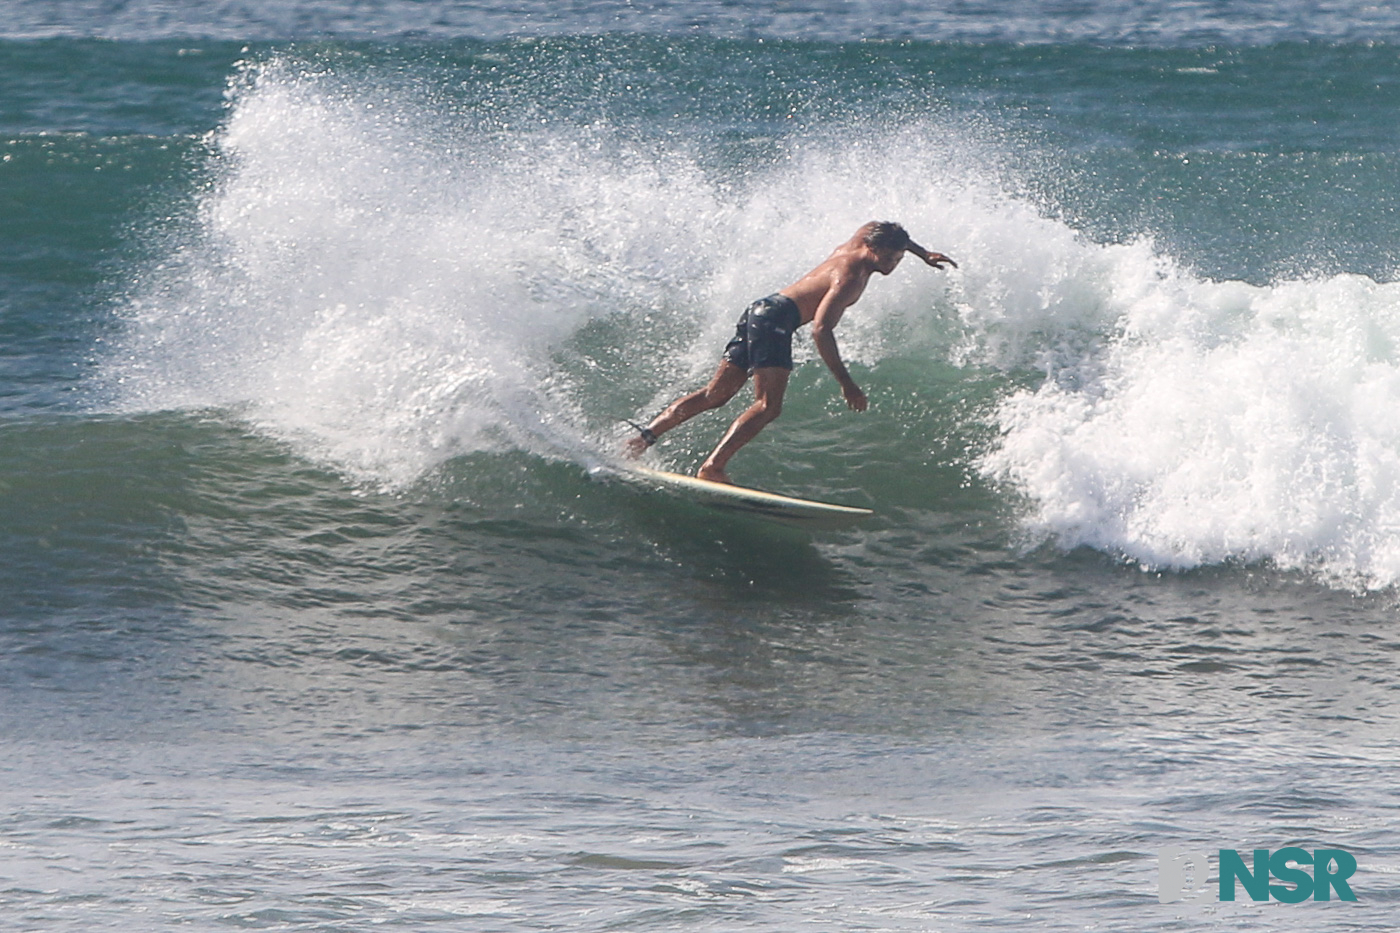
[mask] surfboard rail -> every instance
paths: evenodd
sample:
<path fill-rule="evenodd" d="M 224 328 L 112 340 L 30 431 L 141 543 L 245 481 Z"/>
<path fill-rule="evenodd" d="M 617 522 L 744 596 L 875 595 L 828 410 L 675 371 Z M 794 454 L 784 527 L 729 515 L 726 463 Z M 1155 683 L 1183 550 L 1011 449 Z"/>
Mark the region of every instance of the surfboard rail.
<path fill-rule="evenodd" d="M 630 465 L 622 471 L 637 479 L 715 509 L 753 516 L 793 526 L 811 529 L 830 529 L 847 527 L 872 516 L 875 512 L 866 508 L 803 499 L 746 487 L 709 481 L 686 475 Z"/>

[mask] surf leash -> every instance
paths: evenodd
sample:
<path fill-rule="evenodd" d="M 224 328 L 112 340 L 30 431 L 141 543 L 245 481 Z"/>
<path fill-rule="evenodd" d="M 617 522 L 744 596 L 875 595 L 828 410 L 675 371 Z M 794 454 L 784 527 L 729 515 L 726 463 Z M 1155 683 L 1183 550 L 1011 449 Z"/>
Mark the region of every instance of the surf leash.
<path fill-rule="evenodd" d="M 640 425 L 628 419 L 621 419 L 636 430 L 637 430 L 648 448 L 654 445 L 658 439 L 656 435 L 648 428 Z"/>

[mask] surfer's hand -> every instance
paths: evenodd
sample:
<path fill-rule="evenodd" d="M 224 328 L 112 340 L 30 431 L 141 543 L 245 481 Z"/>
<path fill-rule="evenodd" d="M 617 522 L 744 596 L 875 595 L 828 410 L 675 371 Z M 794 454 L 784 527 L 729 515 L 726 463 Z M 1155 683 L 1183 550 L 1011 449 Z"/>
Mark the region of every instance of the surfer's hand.
<path fill-rule="evenodd" d="M 943 263 L 945 263 L 955 268 L 959 267 L 957 263 L 949 257 L 940 253 L 925 250 L 921 257 L 926 264 L 936 269 L 941 269 Z"/>
<path fill-rule="evenodd" d="M 849 408 L 858 412 L 863 412 L 867 410 L 868 406 L 868 399 L 864 392 L 858 387 L 854 385 L 851 385 L 842 389 L 845 400 Z"/>

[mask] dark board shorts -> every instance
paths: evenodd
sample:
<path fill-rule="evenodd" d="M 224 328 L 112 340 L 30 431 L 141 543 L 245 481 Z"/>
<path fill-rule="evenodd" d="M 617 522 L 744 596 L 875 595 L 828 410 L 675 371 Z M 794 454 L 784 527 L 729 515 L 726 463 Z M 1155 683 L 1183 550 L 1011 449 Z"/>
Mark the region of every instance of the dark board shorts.
<path fill-rule="evenodd" d="M 780 367 L 789 370 L 793 369 L 792 348 L 792 335 L 801 324 L 801 313 L 793 300 L 779 293 L 756 301 L 747 308 L 737 323 L 735 335 L 726 346 L 723 355 L 725 359 L 749 372 L 763 367 Z"/>

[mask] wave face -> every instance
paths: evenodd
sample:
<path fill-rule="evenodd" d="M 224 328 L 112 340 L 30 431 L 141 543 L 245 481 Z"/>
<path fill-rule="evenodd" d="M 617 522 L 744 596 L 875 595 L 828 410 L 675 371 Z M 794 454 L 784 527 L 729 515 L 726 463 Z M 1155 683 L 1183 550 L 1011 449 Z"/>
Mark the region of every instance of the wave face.
<path fill-rule="evenodd" d="M 707 375 L 738 308 L 794 278 L 866 218 L 891 216 L 964 264 L 947 276 L 907 265 L 873 287 L 842 327 L 845 356 L 879 378 L 905 362 L 962 371 L 983 400 L 950 456 L 1013 499 L 1023 540 L 1099 548 L 1154 569 L 1264 560 L 1354 585 L 1387 586 L 1396 580 L 1395 435 L 1385 417 L 1397 380 L 1395 297 L 1385 230 L 1357 230 L 1352 255 L 1311 257 L 1252 249 L 1270 219 L 1257 213 L 1230 241 L 1219 227 L 1190 243 L 1186 220 L 1199 201 L 1136 231 L 1117 208 L 1078 222 L 1104 196 L 1123 197 L 1121 152 L 1078 149 L 1052 159 L 1020 134 L 949 107 L 881 106 L 874 117 L 837 118 L 829 101 L 789 98 L 783 106 L 739 75 L 722 111 L 761 113 L 772 127 L 800 121 L 802 132 L 736 133 L 730 125 L 671 111 L 669 97 L 693 77 L 684 69 L 656 75 L 671 46 L 647 40 L 623 48 L 583 40 L 435 53 L 395 66 L 332 50 L 311 58 L 276 54 L 245 65 L 229 90 L 226 117 L 205 142 L 193 199 L 149 229 L 152 258 L 126 289 L 126 330 L 101 379 L 118 410 L 231 407 L 270 436 L 362 483 L 403 489 L 463 453 L 517 449 L 590 467 L 610 455 L 621 417 L 642 417 Z M 1385 159 L 1350 151 L 1286 158 L 1248 152 L 1155 154 L 1153 169 L 1178 185 L 1245 184 L 1272 190 L 1308 174 L 1339 176 L 1384 201 Z M 888 458 L 900 426 L 880 420 L 849 456 Z M 880 74 L 852 94 L 892 100 L 899 84 Z M 1215 275 L 1188 261 L 1204 240 L 1232 251 L 1211 254 Z M 1279 222 L 1311 205 L 1285 202 L 1270 208 Z M 944 440 L 906 455 L 948 458 Z M 929 388 L 918 381 L 890 387 L 895 398 Z M 728 50 L 701 42 L 690 53 L 702 59 Z M 644 79 L 652 84 L 644 101 L 626 90 Z M 1282 67 L 1266 55 L 1255 70 Z M 1113 189 L 1092 190 L 1101 172 Z"/>

